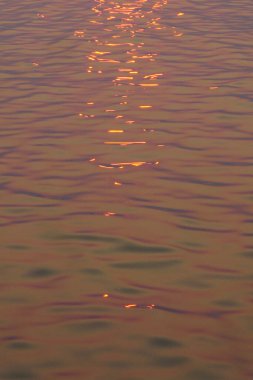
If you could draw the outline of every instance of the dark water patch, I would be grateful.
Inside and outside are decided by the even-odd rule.
[[[157,348],[166,349],[171,349],[178,348],[182,347],[182,343],[179,342],[175,340],[170,339],[163,337],[153,337],[148,339],[148,343],[152,346]]]
[[[133,196],[128,198],[130,199],[128,200],[131,200],[139,202],[145,202],[150,203],[151,201],[151,200],[139,197]]]
[[[17,335],[9,335],[2,337],[2,339],[0,340],[7,341],[12,341],[21,340],[21,337]]]
[[[170,144],[174,147],[184,150],[197,151],[204,151],[205,149],[206,148],[187,146],[182,144],[176,143],[174,143]]]
[[[121,240],[113,237],[101,235],[81,234],[80,233],[74,234],[60,234],[56,233],[54,234],[50,232],[45,237],[52,240],[60,240],[65,241],[63,240],[76,241],[82,241],[93,242],[110,243],[114,243],[118,241],[120,241]]]
[[[57,371],[53,373],[53,376],[55,376],[55,378],[72,379],[76,378],[81,377],[81,371],[61,370],[62,371]]]
[[[116,361],[111,361],[107,364],[112,368],[125,369],[136,367],[137,367],[137,364],[133,365],[133,363],[130,364],[130,363],[126,361],[114,360]],[[132,377],[131,378],[132,380]]]
[[[89,322],[72,324],[67,326],[67,329],[75,333],[90,333],[92,334],[94,332],[107,329],[112,327],[113,326],[112,323],[104,321],[92,321],[94,322]]]
[[[144,245],[131,242],[126,242],[119,245],[119,250],[123,252],[144,253],[163,253],[167,252],[168,253],[173,251],[172,249],[165,247],[160,246]]]
[[[251,162],[240,162],[224,161],[217,161],[216,163],[219,165],[229,166],[238,167],[244,167],[253,166],[253,163]]]
[[[53,276],[57,274],[59,272],[55,270],[50,268],[42,267],[37,267],[39,268],[35,268],[30,271],[26,273],[26,276],[31,277],[43,277],[41,278]]]
[[[97,346],[95,347],[91,345],[86,345],[85,347],[79,348],[75,348],[75,347],[71,350],[71,354],[72,354],[74,358],[79,358],[82,360],[83,360],[87,359],[93,363],[96,359],[99,354],[105,354],[103,353],[113,352],[114,348],[113,347],[108,345],[104,346]],[[117,352],[119,353],[120,351],[120,347]]]
[[[204,280],[197,278],[193,277],[191,278],[187,278],[179,282],[182,284],[182,285],[193,288],[200,289],[207,289],[212,287],[212,285]]]
[[[220,234],[231,233],[235,233],[235,230],[223,229],[206,228],[202,227],[188,226],[180,224],[177,225],[178,228],[190,231],[203,232],[213,233]]]
[[[243,278],[242,277],[241,275],[235,276],[237,275],[225,274],[207,274],[206,272],[205,277],[207,280],[216,281],[218,280],[223,281],[239,281]]]
[[[179,260],[167,260],[165,261],[147,261],[135,262],[115,263],[111,264],[112,267],[122,269],[135,269],[139,270],[146,269],[160,269],[172,267],[183,263]]]
[[[18,244],[10,244],[6,246],[8,248],[14,250],[21,250],[19,251],[29,250],[30,248],[29,246]]]
[[[27,350],[35,348],[33,347],[35,346],[27,342],[17,341],[15,342],[13,342],[8,345],[8,348],[16,350]]]
[[[221,299],[223,300],[218,300],[213,303],[222,307],[230,308],[234,308],[232,309],[236,308],[241,307],[241,304],[231,299],[232,300],[228,299]]]
[[[118,238],[112,236],[85,234],[53,234],[49,233],[46,237],[54,240],[84,241],[91,242],[106,243],[110,243],[117,244],[117,249],[122,252],[145,253],[165,253],[172,252],[172,249],[164,246],[154,245],[147,245],[129,240],[128,239]],[[102,253],[105,250],[101,250]]]
[[[28,369],[19,368],[15,368],[15,366],[14,364],[14,368],[13,368],[2,373],[2,379],[11,380],[31,380],[36,379],[38,378],[36,374],[30,370]]]
[[[185,177],[170,176],[164,177],[161,176],[160,179],[164,180],[180,182],[206,186],[211,187],[226,187],[235,186],[239,184],[234,183],[230,183],[214,181],[203,180],[185,176]]]
[[[83,274],[87,275],[96,276],[103,275],[103,272],[101,270],[94,268],[84,268],[86,269],[82,269],[79,271]]]
[[[77,313],[78,312],[82,313],[86,311],[87,310],[85,306],[81,307],[83,306],[72,305],[74,306],[63,307],[65,306],[60,307],[58,306],[54,307],[50,307],[48,310],[52,313],[61,313],[65,314],[66,313],[73,313],[73,312]],[[98,307],[93,306],[95,307],[89,307],[89,311],[95,310],[96,311],[105,311],[105,308],[97,306]]]
[[[192,211],[186,209],[182,209],[170,207],[152,206],[146,205],[141,206],[143,207],[156,210],[165,212],[169,213],[173,213],[177,215],[189,215],[193,214]]]
[[[211,370],[206,369],[200,370],[197,369],[192,371],[186,375],[185,380],[228,380],[221,375]]]
[[[64,201],[73,200],[80,196],[84,195],[84,192],[77,192],[66,194],[58,195],[42,193],[26,190],[20,189],[17,189],[13,190],[14,193],[20,195],[24,195],[35,198],[47,199]],[[37,160],[33,159],[33,162]]]
[[[153,358],[152,363],[153,365],[161,367],[169,367],[167,368],[181,366],[186,364],[189,362],[189,358],[188,358],[184,356],[163,356],[159,357]]]
[[[140,290],[135,288],[125,287],[123,288],[115,288],[115,291],[120,293],[123,294],[133,294],[131,295],[138,294],[142,293],[144,292]]]
[[[243,321],[245,328],[246,326],[247,331],[251,332],[252,334],[253,330],[253,315],[246,315],[242,317],[242,321]]]
[[[246,251],[239,254],[241,256],[245,258],[252,259],[253,259],[253,250],[248,250],[250,251]]]
[[[35,366],[39,369],[48,369],[61,368],[63,366],[63,362],[61,360],[57,360],[51,359],[49,360],[47,360],[39,363]]]
[[[13,296],[9,295],[11,296],[1,296],[0,299],[1,302],[7,304],[22,304],[24,305],[29,303],[30,301],[28,297],[22,296]]]

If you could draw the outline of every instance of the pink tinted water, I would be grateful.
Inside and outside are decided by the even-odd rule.
[[[0,298],[1,379],[37,379],[142,380],[146,378],[164,380],[223,380],[253,379],[252,356],[253,318],[252,308],[253,210],[252,48],[251,25],[252,4],[250,0],[224,2],[192,1],[68,1],[35,2],[5,2],[0,15],[2,29],[1,46],[1,114],[0,143],[1,147],[0,220],[1,235]]]

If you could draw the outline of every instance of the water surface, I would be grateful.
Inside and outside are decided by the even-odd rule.
[[[147,378],[163,380],[244,380],[253,378],[252,354],[253,332],[252,288],[253,282],[253,188],[252,71],[253,45],[251,36],[253,7],[251,1],[196,1],[136,0],[40,1],[4,2],[0,16],[2,30],[1,42],[0,213],[1,243],[0,280],[0,299],[1,379],[34,379],[143,380]]]

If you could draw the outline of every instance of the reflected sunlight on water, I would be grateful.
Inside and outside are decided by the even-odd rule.
[[[37,379],[142,380],[148,378],[163,380],[233,380],[253,378],[252,356],[253,318],[252,299],[253,219],[252,42],[250,37],[252,5],[249,0],[225,2],[145,0],[121,1],[106,0],[33,2],[25,0],[21,4],[16,1],[6,4],[0,16],[2,28],[1,51],[1,90],[0,167],[1,172],[0,193],[1,260],[0,265],[0,341],[0,379]]]

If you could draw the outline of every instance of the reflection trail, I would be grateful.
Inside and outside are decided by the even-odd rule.
[[[153,98],[152,89],[158,87],[164,74],[160,72],[154,72],[154,63],[157,58],[157,53],[149,50],[141,40],[142,34],[156,33],[166,28],[159,23],[160,19],[158,11],[167,5],[167,0],[149,2],[145,0],[126,2],[95,0],[95,5],[92,9],[96,17],[90,22],[98,27],[91,42],[92,50],[87,54],[86,58],[88,62],[87,73],[91,75],[96,75],[101,82],[110,78],[106,89],[108,93],[108,85],[112,90],[112,102],[108,102],[107,96],[105,112],[99,117],[111,117],[111,127],[106,131],[111,137],[114,132],[113,140],[105,139],[104,144],[125,147],[133,145],[144,145],[148,143],[145,138],[138,139],[134,138],[117,140],[118,134],[122,136],[140,131],[140,124],[145,120],[147,113],[154,107],[149,103],[142,104],[141,98]],[[94,163],[102,168],[114,168],[128,166],[135,167],[150,163],[144,161],[140,163],[136,160],[131,163],[98,163],[93,159]],[[143,112],[143,120],[135,120],[134,114],[136,110]],[[91,106],[98,103],[93,100],[85,103]],[[87,118],[94,117],[94,115],[81,115]],[[145,133],[149,131],[144,128],[141,133]]]

